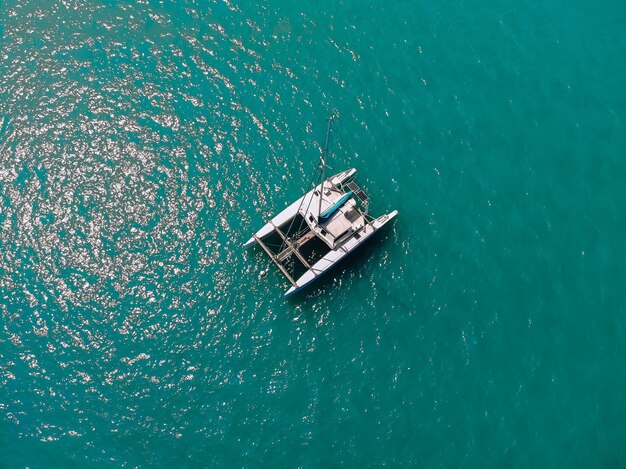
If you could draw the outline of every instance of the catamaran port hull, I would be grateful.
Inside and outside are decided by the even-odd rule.
[[[290,205],[281,212],[275,216],[251,237],[244,245],[244,249],[248,249],[257,244],[257,239],[262,239],[276,231],[276,227],[280,228],[297,216],[302,206],[304,201],[308,202],[313,196],[314,191],[318,191],[322,184],[320,184]],[[328,180],[333,184],[339,186],[354,176],[356,169],[352,168],[337,174]]]

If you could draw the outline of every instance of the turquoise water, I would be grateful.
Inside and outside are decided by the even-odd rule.
[[[626,4],[622,1],[567,2],[465,1],[157,2],[0,0],[0,467],[168,466],[400,466],[624,466],[626,459],[626,313],[624,260],[626,253]],[[398,208],[396,222],[343,266],[298,297],[283,300],[287,284],[276,269],[260,278],[268,260],[259,249],[244,253],[240,247],[266,216],[300,194],[319,156],[328,114],[338,111],[331,165],[336,171],[356,166],[377,215]]]

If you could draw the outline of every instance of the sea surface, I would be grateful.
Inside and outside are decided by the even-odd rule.
[[[325,467],[329,466],[508,467],[626,467],[626,3],[622,0],[441,0],[234,1],[0,0],[0,467]],[[328,115],[337,113],[330,164],[335,172],[354,166],[370,197],[373,216],[399,209],[398,218],[352,258],[298,297],[283,299],[288,284],[259,248],[245,252],[241,246],[269,215],[301,196],[320,157]]]

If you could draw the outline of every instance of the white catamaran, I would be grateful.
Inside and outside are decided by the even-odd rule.
[[[251,237],[243,246],[247,249],[258,243],[290,282],[291,286],[284,296],[290,296],[308,285],[341,261],[397,215],[397,209],[376,219],[368,216],[369,199],[353,180],[357,170],[352,167],[325,180],[326,159],[334,115],[328,119],[326,142],[321,161],[321,182],[299,199],[275,216]]]

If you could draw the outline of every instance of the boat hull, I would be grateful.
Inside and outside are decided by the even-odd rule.
[[[399,213],[395,210],[387,214],[382,216],[374,220],[365,226],[357,235],[352,237],[339,247],[331,251],[316,263],[299,278],[296,281],[296,285],[292,286],[285,294],[286,298],[298,292],[319,278],[347,257],[372,236],[377,231],[394,218]]]
[[[279,227],[290,221],[292,219],[297,215],[302,202],[311,198],[313,191],[318,189],[322,186],[320,184],[290,205],[278,214],[276,215],[250,238],[244,245],[244,249],[248,249],[257,244],[255,237],[261,239],[271,234],[275,229],[275,227]],[[356,169],[352,168],[335,175],[328,179],[334,185],[342,184],[349,179],[356,173]]]
[[[265,237],[272,233],[275,229],[275,227],[279,227],[290,221],[292,219],[298,214],[298,209],[305,196],[303,196],[274,217],[251,237],[244,245],[244,249],[248,249],[257,244],[255,237],[260,239]]]

